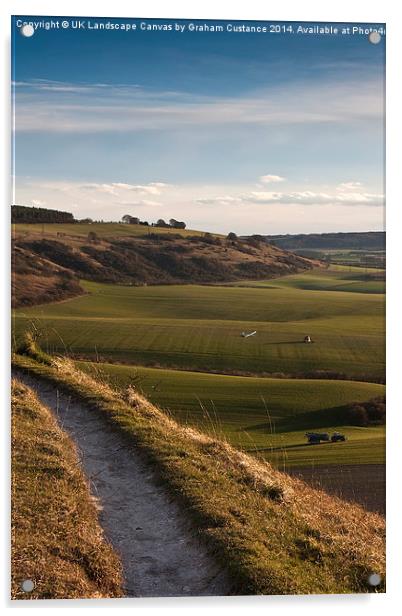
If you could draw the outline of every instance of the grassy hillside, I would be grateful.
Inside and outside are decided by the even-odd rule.
[[[365,401],[384,395],[385,387],[378,384],[348,381],[258,378],[229,376],[98,363],[77,362],[78,367],[99,380],[106,381],[122,391],[133,384],[152,402],[169,412],[182,423],[196,426],[204,432],[218,436],[245,450],[261,455],[276,466],[282,467],[334,463],[338,464],[365,463],[384,463],[385,451],[385,426],[356,427],[351,425],[349,409],[352,403]],[[347,443],[328,444],[318,447],[306,447],[305,431],[320,429],[327,431],[340,431],[348,437]]]
[[[51,359],[30,343],[24,347],[27,355],[14,356],[14,365],[47,379],[77,396],[99,412],[107,414],[110,421],[147,453],[170,491],[182,500],[203,538],[208,541],[217,558],[224,562],[237,586],[236,594],[295,594],[369,592],[374,590],[368,583],[369,574],[374,571],[384,575],[384,521],[382,517],[308,487],[304,483],[275,470],[268,464],[241,453],[224,443],[178,424],[151,404],[131,387],[123,398],[104,384],[100,384],[77,370],[70,362],[62,359]]]
[[[50,411],[40,404],[33,392],[17,381],[13,381],[12,392],[12,599],[94,598],[122,596],[121,566],[118,558],[105,538],[98,522],[96,506],[89,492],[87,483],[79,467],[78,455],[70,439],[58,426]],[[35,586],[32,592],[26,593],[20,588],[23,580],[32,580]]]
[[[35,288],[39,272],[45,261],[52,272],[56,270],[58,277],[68,281],[70,296],[72,288],[71,279],[78,285],[79,279],[111,283],[124,283],[129,285],[188,283],[209,283],[251,278],[269,278],[311,268],[313,264],[310,260],[287,253],[262,241],[237,239],[231,240],[205,233],[143,227],[136,225],[102,224],[85,224],[78,223],[69,225],[57,224],[49,225],[15,225],[13,236],[13,271],[14,275],[13,306],[26,306],[53,301],[62,284],[55,284],[49,275],[42,276],[47,282],[47,288]],[[60,293],[60,299],[64,299],[68,293]]]
[[[59,301],[76,296],[81,295],[84,291],[73,273],[45,258],[38,256],[33,257],[31,251],[22,248],[18,246],[14,246],[12,252],[12,274],[11,281],[12,303],[13,306],[31,305],[43,301]]]
[[[341,291],[357,293],[385,293],[385,271],[372,268],[363,269],[359,267],[337,265],[333,265],[329,268],[325,269],[317,269],[299,274],[285,276],[274,282],[275,286],[296,288],[315,291],[322,290]],[[258,281],[237,281],[235,286],[268,287],[272,286],[272,281]]]
[[[69,238],[77,238],[86,239],[89,232],[95,232],[100,238],[121,238],[146,236],[150,233],[186,236],[202,236],[205,232],[188,229],[181,229],[150,227],[139,225],[131,225],[114,222],[109,223],[58,223],[30,224],[18,223],[13,225],[13,236],[26,239],[31,237],[40,238],[47,238],[56,239],[62,232]]]
[[[314,278],[317,290],[304,289],[300,279],[283,278],[269,281],[269,285],[259,288],[188,286],[133,287],[82,282],[87,295],[62,303],[16,310],[14,326],[16,338],[33,323],[43,332],[43,344],[51,351],[67,351],[77,355],[110,359],[136,364],[218,372],[308,374],[312,371],[330,370],[365,380],[384,378],[384,298],[383,294],[332,290],[321,290],[320,286],[331,285],[331,273],[327,279]],[[249,339],[241,338],[241,332],[257,330],[257,335]],[[311,335],[314,343],[309,345],[302,343],[306,334]]]

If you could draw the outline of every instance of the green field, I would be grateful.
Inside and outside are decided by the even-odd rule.
[[[347,266],[358,266],[364,271],[370,266],[379,269],[384,268],[386,259],[385,250],[351,249],[328,249],[324,248],[320,249],[307,248],[305,249],[295,249],[294,252],[299,255],[318,259],[333,264],[337,264]]]
[[[183,423],[189,423],[245,449],[257,453],[280,467],[286,466],[312,464],[384,463],[384,426],[364,428],[345,426],[339,408],[351,402],[361,402],[384,394],[384,386],[370,383],[346,381],[286,379],[240,377],[106,364],[95,364],[88,362],[76,362],[80,368],[122,389],[132,384],[155,404],[170,412]],[[306,446],[305,432],[314,429],[329,431],[342,431],[348,438],[347,442],[314,446]]]
[[[180,229],[163,228],[139,225],[132,225],[117,223],[69,223],[29,224],[19,223],[13,225],[13,234],[20,236],[52,236],[57,237],[57,234],[63,233],[70,238],[80,237],[87,238],[89,232],[95,232],[99,238],[137,237],[149,234],[149,233],[178,234],[184,237],[198,235],[204,235],[204,232],[188,229],[184,230]]]
[[[384,271],[372,268],[363,269],[356,267],[339,266],[333,265],[331,268],[324,270],[319,269],[300,274],[286,276],[278,280],[274,280],[274,286],[287,287],[317,291],[321,290],[341,291],[359,293],[385,293],[385,276]],[[272,287],[272,281],[266,280],[264,281],[239,281],[235,286],[240,286],[262,288]]]
[[[384,374],[384,294],[378,293],[333,289],[330,285],[347,284],[338,277],[349,276],[349,272],[316,271],[269,281],[259,287],[186,285],[135,287],[82,282],[88,294],[61,303],[16,310],[14,322],[16,338],[33,323],[44,332],[41,344],[51,352],[70,352],[88,357],[98,357],[140,365],[171,367],[194,370],[245,373],[307,373],[313,370],[332,370],[368,380],[382,378]],[[241,332],[257,330],[257,336],[242,339]],[[372,282],[347,279],[351,284],[368,285]],[[307,333],[315,343],[307,345],[302,342]]]
[[[382,463],[384,459],[384,426],[361,428],[346,425],[340,407],[355,402],[361,402],[383,394],[384,386],[364,381],[384,378],[384,283],[378,270],[334,266],[275,279],[218,286],[184,285],[135,287],[81,282],[88,294],[63,302],[16,310],[13,316],[17,342],[22,333],[33,326],[41,333],[40,343],[45,351],[72,354],[79,357],[98,360],[96,364],[79,362],[86,371],[101,370],[102,377],[122,388],[133,382],[148,398],[180,419],[227,439],[234,444],[263,456],[280,467],[316,464]],[[305,432],[314,429],[344,432],[348,438],[346,443],[306,446]],[[303,375],[314,370],[333,370],[360,380],[343,380],[267,378],[261,376],[278,373]],[[243,338],[240,332],[257,330],[255,337]],[[307,333],[312,337],[313,344],[304,344],[303,339]],[[248,376],[229,376],[236,373]]]

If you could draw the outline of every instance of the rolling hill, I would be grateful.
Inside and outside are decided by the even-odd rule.
[[[77,367],[102,382],[110,383],[117,390],[123,392],[130,386],[141,392],[153,403],[166,410],[182,424],[194,426],[206,433],[229,441],[232,445],[263,457],[276,467],[308,466],[332,463],[341,464],[361,464],[384,463],[385,449],[385,426],[378,423],[363,427],[351,424],[351,407],[356,403],[362,403],[384,395],[385,387],[380,384],[344,380],[267,378],[244,377],[114,364],[85,362],[79,361]],[[305,431],[317,429],[329,432],[340,431],[347,436],[347,442],[330,444],[320,447],[306,447]]]
[[[380,293],[341,291],[328,289],[334,277],[323,278],[320,270],[316,270],[317,278],[314,284],[314,272],[305,272],[311,285],[316,284],[316,290],[300,288],[301,280],[290,276],[268,281],[265,286],[257,287],[182,285],[129,286],[82,282],[86,294],[65,302],[15,310],[14,331],[17,338],[34,324],[45,336],[46,349],[52,352],[67,352],[77,357],[141,365],[232,374],[274,374],[280,372],[290,376],[314,376],[315,372],[336,372],[338,378],[358,378],[362,380],[384,379],[384,295]],[[240,333],[257,329],[257,335],[249,339],[242,338]],[[306,333],[312,336],[313,344],[302,344]],[[341,277],[336,283],[345,284]]]
[[[229,239],[205,233],[183,230],[151,228],[113,223],[74,224],[15,224],[13,231],[13,307],[26,306],[60,300],[78,295],[83,292],[79,285],[81,279],[109,283],[121,283],[136,286],[162,284],[214,283],[248,279],[266,279],[307,270],[320,263],[253,239]]]
[[[283,235],[269,235],[265,237],[270,243],[287,250],[304,249],[328,249],[381,250],[385,250],[385,232],[349,232],[345,233],[339,232],[340,233],[304,234],[293,235],[289,234]]]

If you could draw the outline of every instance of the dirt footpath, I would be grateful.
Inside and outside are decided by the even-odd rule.
[[[101,506],[100,521],[106,535],[121,558],[125,579],[126,595],[130,597],[229,595],[231,585],[226,574],[208,553],[187,520],[185,512],[171,498],[157,480],[152,469],[139,452],[128,444],[124,436],[109,425],[101,415],[58,391],[55,387],[30,376],[18,372],[14,376],[35,391],[40,401],[55,413],[62,428],[72,437],[78,448],[84,472],[90,481],[91,490]]]
[[[319,487],[330,494],[338,496],[346,500],[360,504],[368,510],[385,514],[386,489],[385,464],[366,464],[358,465],[318,465],[314,467],[294,467],[286,469],[287,474],[299,477],[314,487]]]

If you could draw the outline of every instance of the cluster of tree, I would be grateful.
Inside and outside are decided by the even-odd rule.
[[[75,222],[73,214],[67,212],[37,207],[32,207],[17,205],[11,205],[11,219],[12,223],[73,223]]]
[[[265,236],[257,234],[255,234],[250,236],[241,238],[246,243],[250,245],[255,247],[259,247],[260,244],[266,242],[266,240]],[[231,241],[235,241],[239,239],[236,233],[230,231],[226,237],[226,238]]]
[[[126,224],[140,225],[158,227],[164,228],[185,229],[186,227],[186,222],[178,221],[174,219],[170,219],[168,223],[164,219],[159,219],[154,223],[150,225],[148,221],[142,221],[137,217],[132,216],[127,214],[122,217],[122,222]]]
[[[353,425],[365,427],[371,425],[381,425],[386,423],[386,406],[384,397],[379,397],[362,403],[355,403],[350,406],[348,413],[348,418],[352,426]]]
[[[136,217],[129,215],[124,215],[122,218],[122,222],[126,224],[149,226],[150,226],[148,221],[142,221],[137,217]]]
[[[117,222],[115,220],[111,220],[97,219],[93,219],[89,217],[84,218],[76,220],[76,222],[83,224],[113,224]]]

